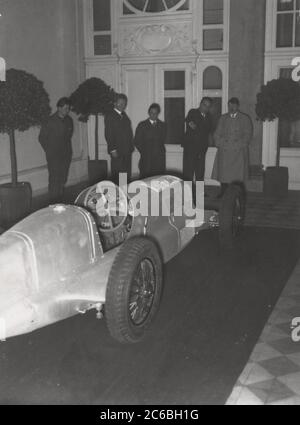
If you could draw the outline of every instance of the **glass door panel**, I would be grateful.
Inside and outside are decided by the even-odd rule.
[[[188,111],[191,107],[192,90],[191,83],[191,65],[189,64],[177,65],[172,64],[168,65],[159,65],[157,71],[158,97],[163,108],[163,112],[162,116],[166,123],[168,128],[166,145],[180,146],[183,142],[185,130],[185,118]]]

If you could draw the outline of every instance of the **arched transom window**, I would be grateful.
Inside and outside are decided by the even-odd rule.
[[[125,15],[145,13],[156,13],[165,12],[182,11],[189,10],[189,0],[123,0],[123,12]]]
[[[213,120],[214,127],[216,128],[219,119],[222,113],[223,95],[224,97],[223,88],[223,75],[222,70],[218,67],[213,65],[206,68],[203,73],[203,90],[202,95],[212,98],[213,102],[211,111]]]

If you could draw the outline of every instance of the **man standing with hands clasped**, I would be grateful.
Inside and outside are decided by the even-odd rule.
[[[133,144],[133,132],[131,122],[125,111],[128,103],[128,99],[126,95],[122,94],[118,94],[116,97],[113,111],[105,117],[105,136],[108,146],[108,152],[111,157],[111,167],[112,181],[117,184],[120,173],[126,173],[129,182],[131,178],[132,162],[132,153],[134,149]]]
[[[167,133],[167,129],[166,124],[159,119],[161,109],[159,104],[154,103],[148,109],[149,118],[138,125],[135,136],[134,143],[141,155],[139,166],[140,168],[140,179],[157,176],[165,174],[166,168],[166,154],[165,145]]]
[[[45,152],[46,156],[49,174],[49,192],[50,202],[62,202],[64,193],[64,189],[67,182],[70,167],[72,159],[72,139],[74,128],[72,119],[69,115],[70,111],[70,102],[68,98],[64,97],[57,102],[57,110],[42,127],[39,136],[39,141]]]

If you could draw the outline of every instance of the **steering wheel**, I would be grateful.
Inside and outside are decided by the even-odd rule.
[[[101,182],[89,189],[84,200],[84,206],[94,214],[94,216],[98,217],[98,223],[102,231],[112,231],[124,223],[128,214],[128,202],[126,196],[122,190],[111,182]]]

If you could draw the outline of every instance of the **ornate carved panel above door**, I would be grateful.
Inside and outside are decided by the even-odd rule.
[[[120,43],[122,56],[138,56],[178,54],[185,55],[193,53],[192,34],[192,23],[188,22],[183,22],[175,25],[171,23],[163,24],[140,25],[123,27],[121,31],[121,38]]]

